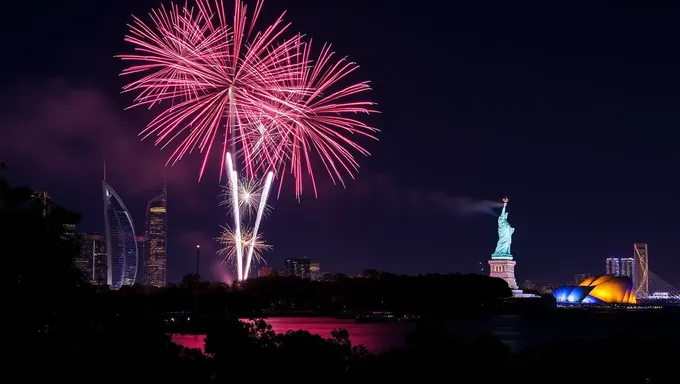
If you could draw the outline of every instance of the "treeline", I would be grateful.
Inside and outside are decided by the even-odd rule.
[[[185,278],[182,284],[172,285],[162,289],[150,289],[143,287],[129,287],[114,293],[130,299],[146,300],[149,304],[165,311],[196,311],[211,313],[229,311],[237,313],[246,313],[254,311],[309,311],[333,313],[349,311],[385,310],[414,314],[475,313],[493,310],[503,298],[511,296],[510,290],[502,280],[476,275],[446,274],[432,274],[417,276],[409,276],[381,273],[379,277],[361,278],[342,278],[335,281],[315,281],[291,277],[276,277],[256,278],[230,285],[217,283],[199,282],[194,278]]]

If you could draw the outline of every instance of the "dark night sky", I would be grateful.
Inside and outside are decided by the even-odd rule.
[[[510,196],[509,221],[516,229],[513,241],[518,281],[563,282],[580,272],[603,273],[605,256],[631,256],[633,241],[650,243],[650,270],[680,287],[678,252],[680,245],[677,128],[680,124],[679,10],[666,8],[511,8],[506,5],[464,6],[457,2],[367,1],[269,0],[262,20],[270,21],[285,9],[292,29],[333,44],[337,51],[362,65],[355,80],[370,79],[382,114],[369,121],[382,130],[379,142],[364,142],[374,156],[362,160],[362,173],[344,190],[325,181],[318,201],[309,193],[297,204],[291,189],[284,191],[262,229],[275,251],[265,256],[276,267],[287,257],[308,257],[320,262],[324,271],[355,273],[365,267],[402,273],[476,271],[494,249],[497,234],[495,216],[469,213],[478,201]],[[120,95],[122,63],[112,56],[131,50],[122,40],[132,14],[143,16],[158,0],[108,2],[72,1],[42,5],[18,1],[4,4],[0,33],[3,38],[0,71],[0,122],[3,131],[0,152],[13,166],[11,180],[49,191],[58,202],[84,215],[82,231],[103,231],[101,197],[102,157],[108,158],[108,179],[132,211],[138,229],[143,229],[145,201],[161,191],[165,153],[136,137],[152,115],[143,110],[124,111],[133,95]],[[194,155],[168,171],[170,229],[169,280],[177,280],[193,268],[193,248],[198,241],[206,254],[203,274],[219,278],[212,239],[226,218],[217,205],[218,184],[216,166],[197,184],[198,156]]]

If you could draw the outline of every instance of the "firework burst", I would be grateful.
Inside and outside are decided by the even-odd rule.
[[[244,177],[237,179],[237,185],[236,200],[232,194],[232,190],[229,184],[223,186],[223,194],[220,195],[221,200],[218,206],[225,206],[230,212],[237,208],[243,216],[256,216],[259,210],[260,205],[263,200],[264,184],[264,180],[260,179],[251,179]],[[266,217],[271,211],[272,207],[267,203],[265,198],[262,214]]]
[[[236,132],[243,127],[258,126],[252,118],[262,111],[262,102],[282,102],[281,97],[300,91],[286,86],[288,77],[305,65],[299,60],[289,60],[294,57],[301,40],[299,35],[289,39],[281,38],[289,26],[282,21],[283,14],[272,24],[257,33],[254,29],[264,2],[258,0],[251,15],[243,1],[235,0],[231,23],[222,1],[194,0],[195,8],[173,6],[152,11],[149,16],[151,21],[149,25],[136,17],[125,40],[135,46],[135,54],[119,55],[121,59],[136,63],[124,71],[122,75],[145,74],[142,78],[132,82],[124,87],[124,92],[138,92],[133,107],[142,106],[153,107],[160,104],[166,105],[140,134],[144,138],[156,135],[155,144],[164,147],[175,144],[167,164],[173,164],[187,154],[197,150],[204,154],[199,173],[199,180],[203,175],[211,152],[219,138],[222,148],[221,160],[225,158],[230,143],[232,155],[240,154],[248,175],[253,176],[252,168],[250,135]]]
[[[241,229],[240,235],[230,228],[222,226],[222,232],[215,240],[224,247],[218,251],[218,254],[224,258],[223,261],[225,263],[229,262],[234,263],[239,253],[238,249],[243,250],[252,246],[253,250],[253,261],[260,263],[266,263],[262,256],[263,252],[273,249],[271,245],[265,243],[260,234],[256,234],[252,229],[246,228]]]
[[[303,173],[307,175],[317,196],[316,178],[312,164],[314,158],[319,159],[334,183],[345,185],[343,175],[351,177],[358,171],[359,165],[353,153],[370,155],[353,137],[365,137],[376,140],[377,129],[360,121],[357,116],[377,113],[373,102],[357,100],[358,96],[370,90],[368,82],[350,83],[346,86],[341,85],[345,78],[358,69],[358,65],[343,58],[337,59],[330,45],[324,45],[317,59],[311,60],[311,43],[299,45],[292,57],[303,63],[312,63],[301,67],[288,78],[286,88],[301,90],[263,104],[265,111],[256,111],[258,124],[250,133],[254,144],[252,153],[259,163],[280,170],[279,194],[285,173],[290,173],[295,181],[295,192],[298,197],[303,193]]]

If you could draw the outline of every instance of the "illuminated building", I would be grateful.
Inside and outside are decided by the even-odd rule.
[[[147,213],[146,244],[145,249],[146,253],[144,265],[145,284],[149,286],[160,287],[164,287],[166,283],[167,251],[167,191],[165,185],[162,194],[149,201],[147,208]]]
[[[635,269],[634,262],[634,258],[621,258],[620,261],[620,276],[625,276],[629,277],[633,282],[635,278],[634,275]]]
[[[311,260],[307,259],[295,259],[289,258],[285,260],[284,268],[286,276],[294,276],[306,279],[310,279],[310,272]]]
[[[274,268],[272,267],[264,266],[259,269],[258,273],[258,277],[267,277],[276,276],[278,275],[278,271]]]
[[[310,263],[310,279],[316,281],[321,279],[322,273],[321,275],[320,263]]]
[[[575,274],[574,279],[574,281],[575,285],[578,285],[586,279],[591,276],[591,274],[587,274],[582,273],[578,274]]]
[[[92,283],[98,285],[106,284],[107,274],[107,262],[105,237],[96,233],[90,234],[81,234],[82,241],[80,257],[76,260],[76,266],[84,272],[88,280]]]
[[[107,274],[106,283],[114,289],[118,289],[125,285],[133,285],[136,278],[139,258],[135,230],[132,218],[127,208],[120,197],[106,181],[102,181],[104,204],[105,232],[107,263]]]
[[[50,195],[45,191],[35,191],[32,195],[32,199],[31,204],[35,204],[33,206],[40,211],[43,217],[47,217],[54,209],[55,205]],[[76,241],[76,222],[63,224],[63,232],[61,236],[63,240]]]
[[[145,249],[146,249],[145,239],[147,239],[142,235],[136,236],[136,240],[138,252],[138,261],[139,259],[138,267],[138,271],[144,270],[144,262],[146,255]],[[144,284],[145,275],[142,273],[138,273],[136,281],[137,284]]]
[[[577,286],[563,286],[556,289],[553,294],[559,303],[605,304],[636,304],[636,297],[633,288],[633,284],[630,278],[626,276],[602,275],[601,276],[589,277]]]
[[[648,245],[644,243],[634,243],[634,270],[635,272],[633,282],[636,296],[640,298],[646,298],[649,294],[649,268],[648,249]]]
[[[614,258],[610,257],[606,259],[606,262],[605,273],[610,275],[619,276],[620,274],[620,262],[619,258]]]
[[[32,201],[37,207],[41,212],[42,216],[45,217],[50,213],[54,206],[54,204],[49,194],[45,191],[35,191],[32,195]]]

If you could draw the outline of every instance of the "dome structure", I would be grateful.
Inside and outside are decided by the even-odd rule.
[[[556,289],[553,294],[558,302],[564,303],[603,304],[636,304],[636,300],[631,279],[627,276],[601,275],[587,278],[577,286],[562,286]]]

